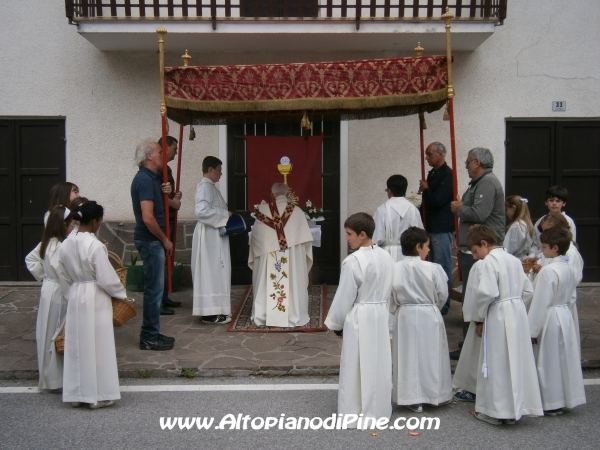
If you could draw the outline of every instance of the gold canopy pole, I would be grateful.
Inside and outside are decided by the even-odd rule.
[[[451,38],[451,22],[454,16],[450,11],[447,6],[442,18],[445,22],[446,38],[446,50],[448,77],[447,93],[448,101],[448,109],[450,125],[450,136],[452,163],[453,187],[453,195],[454,199],[458,199],[458,185],[456,148],[454,122],[453,100],[455,93],[452,75],[452,61]],[[458,216],[455,216],[455,242],[457,248],[459,241],[459,227]],[[460,264],[458,264],[458,276],[462,281],[462,275],[460,269]]]
[[[168,31],[160,26],[156,31],[158,35],[159,55],[160,85],[160,91],[161,99],[160,110],[162,129],[162,149],[163,167],[162,171],[163,177],[163,183],[168,183],[168,173],[167,166],[168,162],[167,147],[167,142],[168,124],[166,115],[167,111],[165,99],[164,74],[165,67],[164,56],[164,36]],[[163,194],[163,200],[165,212],[165,233],[168,240],[171,240],[169,217],[169,198],[168,194]],[[169,253],[166,258],[167,278],[167,286],[168,292],[172,292],[172,283],[171,285],[173,262],[173,254]]]

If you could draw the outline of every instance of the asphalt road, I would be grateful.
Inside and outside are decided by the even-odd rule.
[[[600,434],[600,385],[586,386],[587,404],[557,417],[524,418],[516,425],[493,426],[477,421],[469,412],[474,405],[460,403],[438,408],[426,407],[423,414],[415,414],[405,408],[395,407],[391,423],[400,417],[438,417],[440,429],[420,430],[419,436],[410,436],[408,429],[360,430],[289,430],[283,429],[251,430],[251,420],[258,417],[302,417],[326,419],[336,413],[337,391],[331,385],[337,383],[337,378],[254,378],[139,380],[122,380],[122,398],[115,407],[93,411],[85,407],[76,409],[62,402],[60,394],[42,393],[7,393],[7,388],[20,388],[36,385],[31,382],[0,381],[0,449],[85,449],[89,448],[132,449],[260,449],[336,449],[397,448],[407,446],[412,448],[475,449],[598,449]],[[161,430],[160,417],[199,417],[216,419],[210,430],[183,429]],[[227,414],[249,416],[246,430],[213,429]],[[179,389],[196,389],[191,391],[160,391],[174,384]],[[157,389],[157,392],[131,392],[136,389]],[[313,384],[298,390],[298,384]],[[247,389],[236,385],[251,385]]]

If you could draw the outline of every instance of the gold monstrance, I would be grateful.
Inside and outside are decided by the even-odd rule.
[[[284,184],[288,185],[287,180],[287,176],[291,173],[293,166],[293,165],[290,161],[289,157],[285,156],[283,156],[280,161],[280,164],[278,164],[278,171],[283,175],[284,179]]]

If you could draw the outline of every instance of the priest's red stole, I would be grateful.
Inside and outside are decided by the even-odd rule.
[[[321,153],[323,136],[312,136],[307,140],[302,137],[252,136],[246,136],[246,157],[248,208],[252,212],[255,204],[259,204],[263,200],[270,202],[272,198],[271,193],[271,186],[275,183],[283,183],[283,176],[279,172],[277,167],[282,157],[287,155],[293,165],[292,172],[287,176],[288,185],[299,198],[299,207],[305,207],[306,200],[309,200],[318,207],[322,207],[322,160]]]

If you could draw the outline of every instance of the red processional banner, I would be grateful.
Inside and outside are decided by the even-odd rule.
[[[317,206],[322,207],[321,152],[323,140],[322,136],[311,136],[307,139],[302,137],[252,136],[246,136],[246,161],[248,204],[248,209],[252,212],[255,204],[259,204],[263,200],[268,202],[272,199],[271,188],[274,183],[282,183],[284,179],[278,168],[282,157],[287,156],[293,166],[291,173],[287,177],[287,181],[290,188],[299,198],[299,207],[305,207],[306,200],[310,200]]]

